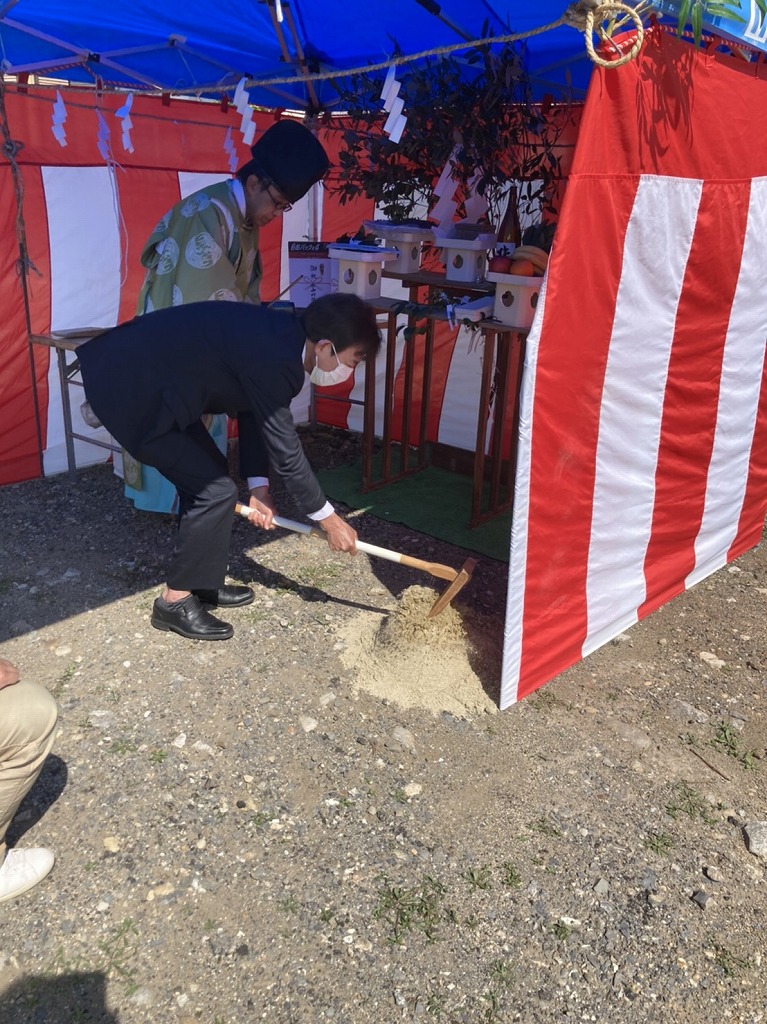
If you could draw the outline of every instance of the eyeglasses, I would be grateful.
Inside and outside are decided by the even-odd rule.
[[[271,191],[271,184],[264,182],[262,187],[269,197],[273,204],[276,211],[281,212],[286,212],[292,209],[293,204],[279,199],[275,198]]]

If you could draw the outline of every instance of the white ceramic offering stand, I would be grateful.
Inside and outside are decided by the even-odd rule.
[[[381,293],[381,277],[384,263],[389,263],[397,258],[399,254],[397,249],[372,246],[339,243],[328,248],[330,257],[338,260],[338,292],[354,293],[364,300],[377,299]]]
[[[532,324],[537,306],[544,277],[513,275],[487,272],[486,279],[496,283],[495,298],[493,312],[494,319],[520,330],[529,330]]]
[[[434,242],[442,248],[446,280],[470,283],[484,280],[486,276],[488,250],[496,245],[496,234],[479,234],[476,238],[465,238],[450,236],[437,238]]]
[[[386,267],[389,272],[403,275],[417,273],[420,269],[422,250],[422,243],[433,240],[433,231],[429,228],[420,228],[414,225],[399,224],[383,221],[368,220],[363,222],[363,226],[374,235],[381,238],[387,246],[398,250],[399,256]]]

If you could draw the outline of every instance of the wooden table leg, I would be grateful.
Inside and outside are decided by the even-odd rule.
[[[418,469],[423,469],[426,465],[426,457],[428,445],[427,441],[431,391],[431,379],[434,344],[434,323],[433,319],[427,319],[426,332],[424,340],[424,350],[423,373],[421,395],[421,409],[419,435],[419,446],[417,460]]]
[[[364,374],[364,399],[363,422],[362,459],[362,493],[368,489],[372,481],[372,464],[375,434],[375,397],[376,367],[374,359],[368,362],[366,359]]]
[[[397,315],[390,312],[387,322],[386,360],[385,377],[383,427],[383,457],[382,478],[385,482],[391,476],[392,414],[394,395],[397,324]]]
[[[64,425],[65,443],[69,478],[73,483],[77,478],[77,471],[75,451],[74,446],[68,371],[66,361],[66,351],[61,348],[56,348],[62,404],[62,410]]]
[[[510,362],[510,350],[512,338],[509,334],[497,336],[497,357],[494,376],[494,393],[492,406],[491,457],[491,467],[488,512],[493,513],[498,506],[503,458],[504,424],[508,390],[508,373]]]

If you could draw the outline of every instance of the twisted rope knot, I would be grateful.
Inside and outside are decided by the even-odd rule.
[[[583,33],[587,51],[592,62],[602,67],[617,67],[632,61],[638,54],[644,40],[644,28],[641,17],[637,10],[620,0],[578,0],[567,7],[562,20]],[[630,49],[625,52],[620,50],[603,28],[603,22],[616,17],[633,21],[636,27],[636,38]],[[593,41],[595,33],[601,42],[611,46],[617,55],[613,58],[606,59],[596,53]]]
[[[12,163],[18,154],[24,147],[22,142],[8,138],[2,145],[2,154]]]

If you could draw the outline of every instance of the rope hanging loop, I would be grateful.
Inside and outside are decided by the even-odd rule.
[[[640,15],[635,8],[620,0],[577,0],[569,5],[563,17],[564,21],[583,33],[586,49],[592,62],[598,66],[606,68],[614,68],[628,63],[638,55],[644,39],[644,26]],[[603,22],[616,18],[632,20],[636,28],[636,37],[630,49],[611,59],[607,59],[596,53],[593,40],[595,34],[603,44],[612,45],[617,52],[618,48],[603,28]]]

